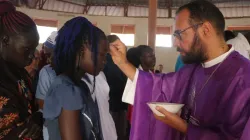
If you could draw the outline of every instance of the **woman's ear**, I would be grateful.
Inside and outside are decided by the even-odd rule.
[[[0,45],[0,53],[2,54],[3,53],[3,49],[7,47],[9,44],[9,37],[4,35],[1,39],[0,42],[1,40]]]
[[[9,40],[10,42],[9,37],[9,36],[4,35],[1,39],[2,47],[5,47],[9,45]]]

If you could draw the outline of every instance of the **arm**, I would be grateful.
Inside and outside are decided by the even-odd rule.
[[[221,104],[218,108],[223,108],[223,110],[217,110],[220,112],[214,112],[214,116],[222,116],[224,120],[219,120],[218,123],[213,124],[209,126],[199,126],[192,123],[192,121],[188,124],[183,121],[180,117],[174,114],[170,113],[160,107],[159,111],[165,115],[165,117],[160,117],[156,116],[157,119],[174,128],[181,132],[186,133],[186,139],[189,140],[199,139],[206,140],[236,140],[234,139],[249,140],[250,121],[249,123],[250,108],[249,103],[250,96],[249,92],[250,92],[249,84],[240,80],[232,92],[226,94],[225,96],[230,96],[225,103]]]
[[[44,102],[44,100],[38,99],[36,99],[36,101],[39,107],[39,109],[43,110]]]
[[[84,94],[79,88],[71,84],[65,83],[61,83],[62,79],[58,78],[60,79],[56,79],[54,84],[52,85],[51,90],[49,90],[48,94],[45,99],[44,106],[43,115],[46,120],[53,120],[57,118],[58,118],[58,124],[59,130],[61,134],[62,139],[70,140],[76,138],[80,138],[81,134],[77,131],[80,131],[80,128],[79,128],[81,124],[79,120],[80,118],[79,112],[83,107],[83,103],[82,96],[80,95]],[[49,134],[54,131],[49,130],[54,128],[55,127],[50,128],[49,126],[48,128]],[[51,138],[53,138],[53,134],[51,134]],[[77,134],[74,136],[70,135],[72,134]],[[50,124],[47,125],[50,126]],[[75,131],[74,133],[72,132]]]
[[[146,93],[150,96],[148,96],[148,101],[157,101],[157,97],[159,102],[161,99],[162,101],[175,102],[181,102],[179,101],[175,101],[171,99],[174,93],[183,94],[186,89],[176,88],[178,85],[187,86],[190,76],[195,69],[195,65],[186,66],[188,67],[188,68],[178,73],[174,73],[155,75],[152,74],[139,71],[131,64],[127,61],[126,54],[126,48],[124,44],[119,40],[114,41],[116,42],[110,44],[110,52],[112,56],[112,58],[114,62],[124,73],[128,78],[126,86],[124,91],[122,101],[130,104],[134,104],[134,100],[136,97],[135,93],[145,95]],[[140,99],[139,97],[137,100]],[[143,95],[142,98],[144,98]],[[184,80],[179,80],[182,79]]]
[[[50,87],[52,82],[51,80],[52,76],[51,78],[47,71],[45,67],[42,69],[41,70],[39,74],[39,77],[36,91],[36,95],[37,101],[36,99],[38,106],[39,104],[39,109],[43,109],[44,101],[45,98],[49,88]]]
[[[80,117],[79,119],[80,110],[68,110],[62,109],[62,111],[59,117],[59,127],[61,135],[62,140],[82,140],[80,132]]]
[[[126,57],[126,47],[120,40],[116,40],[116,41],[110,44],[110,52],[112,56],[112,58],[114,62],[123,72],[129,79],[133,81],[136,71],[136,68],[130,63],[128,61]]]

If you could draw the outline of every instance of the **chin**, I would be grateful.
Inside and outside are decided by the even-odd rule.
[[[99,75],[100,71],[98,71],[93,75],[95,76]]]
[[[91,72],[87,74],[89,74],[93,76],[95,76],[99,75],[100,71],[95,72],[97,73]]]

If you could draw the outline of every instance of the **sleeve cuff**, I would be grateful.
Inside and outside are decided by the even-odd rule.
[[[45,95],[41,94],[42,93],[38,93],[34,96],[38,99],[44,100],[45,99]]]
[[[132,81],[129,79],[127,79],[127,81],[123,94],[122,101],[129,104],[133,105],[134,104],[134,100],[135,96],[136,86],[139,74],[139,70],[137,68],[136,70],[136,74],[135,72],[134,80]]]

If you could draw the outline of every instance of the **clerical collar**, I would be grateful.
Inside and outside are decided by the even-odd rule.
[[[141,65],[139,65],[139,70],[143,70],[144,71]],[[150,70],[149,71],[150,73],[154,73]]]
[[[222,62],[229,54],[232,54],[230,53],[234,51],[234,49],[232,46],[229,51],[221,55],[214,59],[204,63],[202,63],[202,65],[204,68],[208,68],[213,66],[217,64]]]

